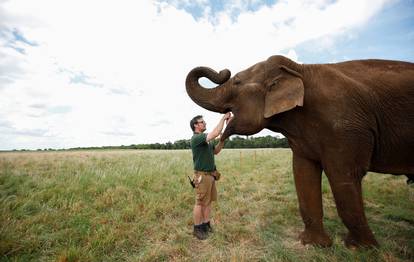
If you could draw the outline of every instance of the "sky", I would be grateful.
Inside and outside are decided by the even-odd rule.
[[[189,122],[194,115],[202,114],[207,123],[207,132],[217,124],[220,114],[205,110],[194,103],[185,92],[185,77],[191,69],[198,66],[207,66],[219,71],[227,67],[234,74],[276,54],[284,55],[300,63],[331,63],[356,59],[379,58],[414,62],[414,0],[316,0],[267,1],[249,0],[156,0],[152,1],[60,0],[0,0],[0,150],[21,149],[68,148],[79,147],[173,142],[177,140],[190,138],[192,134]],[[257,135],[278,135],[265,129]],[[208,81],[202,81],[205,85],[212,86]]]

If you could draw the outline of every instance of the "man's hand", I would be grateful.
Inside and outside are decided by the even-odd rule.
[[[227,120],[226,121],[231,117],[231,112],[227,112],[227,113],[223,115],[223,120]]]
[[[223,115],[222,119],[220,120],[218,124],[214,129],[213,131],[207,134],[206,142],[208,142],[214,139],[219,136],[223,129],[225,121],[226,122],[228,122],[228,119],[231,118],[231,112],[227,112],[227,113]]]
[[[234,117],[235,116],[230,113],[232,112],[229,112],[225,115],[229,114],[229,116],[225,119],[226,123],[226,125],[228,125]]]

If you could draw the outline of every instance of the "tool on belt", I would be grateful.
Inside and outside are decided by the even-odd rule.
[[[216,181],[218,181],[220,179],[221,175],[219,171],[215,170],[216,171],[213,171],[211,175],[213,176]]]
[[[193,180],[188,176],[189,181],[192,187],[195,188],[195,185],[194,180]]]
[[[214,180],[218,181],[220,179],[221,175],[217,170],[216,170],[212,172],[208,172],[208,174],[209,175],[213,176]],[[188,176],[189,181],[190,185],[194,188],[196,187],[194,180],[195,179],[192,179]],[[207,172],[201,172],[205,175]]]

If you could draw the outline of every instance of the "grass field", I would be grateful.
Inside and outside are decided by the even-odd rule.
[[[323,249],[300,245],[297,237],[303,226],[299,213],[291,166],[291,151],[287,149],[264,149],[260,150],[225,150],[215,158],[223,179],[218,182],[219,201],[215,205],[213,216],[215,232],[207,241],[197,241],[192,235],[192,209],[194,202],[193,190],[186,179],[192,172],[191,151],[140,151],[134,150],[110,151],[35,152],[0,153],[0,261],[214,261],[414,261],[414,186],[406,186],[404,177],[369,173],[364,179],[363,188],[366,214],[372,229],[382,248],[371,250],[350,250],[344,247],[342,239],[347,230],[338,217],[332,195],[325,176],[323,181],[324,221],[326,229],[334,241],[332,248]]]

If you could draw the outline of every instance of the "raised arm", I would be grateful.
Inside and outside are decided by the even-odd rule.
[[[212,131],[208,133],[206,140],[208,142],[214,139],[221,134],[222,131],[224,126],[224,122],[231,117],[231,113],[229,112],[225,114],[224,114],[222,118],[217,125]]]

